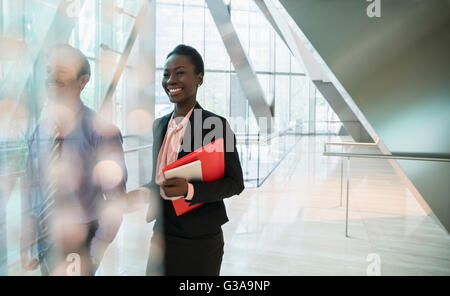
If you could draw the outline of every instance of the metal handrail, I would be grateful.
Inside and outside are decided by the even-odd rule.
[[[245,134],[248,135],[255,135],[258,140],[254,141],[249,140],[249,137],[241,137],[247,140],[245,141],[241,141],[237,140],[236,143],[237,144],[243,145],[260,144],[266,143],[272,139],[282,136],[286,135],[288,131],[292,130],[292,128],[289,128],[277,133],[273,133],[268,136],[264,137],[266,138],[261,138],[261,135],[257,133],[255,134]],[[237,134],[235,133],[235,135],[239,135]]]
[[[324,143],[324,153],[327,153],[327,146],[367,146],[365,147],[377,146],[379,142],[379,137],[378,137],[375,142],[371,143],[372,142],[328,142]]]
[[[249,145],[262,144],[266,141],[236,141],[236,144],[239,145]]]
[[[446,162],[450,162],[450,155],[442,154],[435,154],[427,153],[423,154],[403,153],[381,154],[372,154],[350,153],[343,153],[327,152],[325,145],[323,156],[336,156],[343,157],[347,158],[346,188],[346,213],[345,232],[345,236],[348,237],[348,214],[349,206],[348,208],[349,200],[350,171],[350,157],[363,158],[391,159],[406,160],[431,161]],[[343,168],[343,160],[341,163],[341,206],[342,204],[342,190]],[[374,146],[375,143],[364,143],[367,144],[373,144],[369,146]],[[378,138],[376,142],[378,144]],[[363,143],[359,143],[360,145]]]
[[[28,146],[24,145],[25,146],[11,147],[3,149],[0,149],[0,152],[4,153],[5,152],[18,151],[23,150],[28,148]]]
[[[138,151],[148,149],[154,146],[152,145],[154,144],[150,144],[148,145],[138,146],[133,148],[127,149],[124,150],[124,154],[125,154]]]
[[[132,148],[124,150],[124,154],[130,153],[134,152],[151,148],[153,145],[151,144],[149,145],[145,145]],[[26,170],[22,170],[17,172],[9,173],[4,175],[0,175],[0,177],[10,177],[15,176],[19,177],[24,175],[25,171]]]
[[[427,161],[450,162],[450,158],[443,157],[421,156],[414,156],[410,154],[402,154],[398,153],[388,154],[370,154],[348,153],[342,153],[328,152],[324,152],[323,155],[328,156],[352,157],[361,158],[369,158],[388,159],[411,160]]]

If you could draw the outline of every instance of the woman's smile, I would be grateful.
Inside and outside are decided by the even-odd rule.
[[[179,87],[174,87],[166,89],[168,90],[169,94],[171,97],[179,95],[182,92],[183,88]]]

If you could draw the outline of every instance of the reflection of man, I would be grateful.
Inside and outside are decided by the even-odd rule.
[[[49,99],[48,110],[29,140],[29,154],[22,198],[22,222],[21,255],[23,269],[34,270],[39,264],[43,275],[65,275],[69,265],[73,266],[69,258],[81,258],[80,274],[93,276],[108,244],[114,239],[122,220],[122,201],[127,175],[122,146],[122,139],[119,129],[103,121],[90,109],[83,105],[79,95],[90,79],[90,68],[88,60],[80,51],[68,45],[58,44],[50,50],[47,71],[46,87]]]

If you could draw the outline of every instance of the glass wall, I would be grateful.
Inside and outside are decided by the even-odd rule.
[[[220,35],[205,2],[196,0],[171,1],[157,0],[157,21],[156,62],[157,67],[156,104],[156,117],[160,117],[172,110],[168,99],[158,82],[160,81],[162,68],[167,54],[179,43],[183,43],[193,46],[202,54],[205,64],[205,79],[197,98],[201,105],[219,114],[229,118],[234,130],[239,133],[258,133],[258,127],[240,85]],[[303,126],[307,132],[308,115],[307,111],[309,99],[304,92],[310,84],[301,66],[297,63],[284,43],[277,35],[253,1],[245,0],[233,0],[229,2],[231,9],[231,19],[243,47],[256,73],[268,103],[274,105],[277,126],[281,132],[291,126]],[[250,122],[249,126],[245,127],[232,124],[235,117],[240,117]]]
[[[113,0],[79,1],[39,0],[1,0],[0,5],[0,168],[0,275],[11,274],[22,274],[20,263],[21,190],[26,160],[28,155],[27,142],[39,119],[47,113],[47,98],[44,89],[46,54],[44,49],[49,48],[46,42],[57,43],[68,43],[82,51],[88,58],[91,68],[90,80],[81,94],[81,98],[85,105],[99,112],[103,102],[135,22],[135,17],[142,6],[143,0]],[[109,119],[119,127],[124,137],[124,149],[135,147],[141,142],[133,138],[133,132],[127,128],[128,114],[127,106],[134,101],[135,89],[140,87],[133,84],[133,58],[139,50],[139,39],[122,74],[112,98],[112,113]],[[139,183],[139,154],[130,153],[125,155],[130,179],[129,188],[135,188]],[[40,274],[39,270],[26,274]],[[79,14],[75,19],[72,14]],[[150,120],[154,117],[152,110]]]
[[[319,91],[316,90],[316,134],[338,134],[342,124],[336,114],[331,108]]]
[[[20,232],[20,189],[28,151],[26,143],[30,133],[46,110],[46,94],[43,86],[45,78],[43,72],[45,64],[38,57],[48,40],[68,43],[79,49],[88,57],[91,68],[91,79],[80,96],[85,105],[100,112],[113,77],[126,46],[144,0],[95,0],[73,1],[82,5],[69,8],[79,10],[78,17],[71,19],[57,15],[58,8],[65,2],[57,0],[0,0],[0,225],[0,274],[20,274],[19,236]],[[170,112],[173,108],[161,86],[162,71],[166,56],[177,44],[184,43],[195,47],[204,58],[205,70],[204,82],[199,90],[197,99],[203,107],[227,118],[238,137],[241,161],[248,180],[263,180],[296,142],[292,134],[288,137],[263,141],[258,134],[258,126],[222,40],[204,0],[155,0],[154,64],[136,72],[142,45],[138,37],[111,99],[111,112],[106,114],[119,127],[125,140],[125,149],[151,144],[151,124],[154,119]],[[252,0],[229,0],[231,20],[263,90],[267,102],[274,110],[276,124],[280,133],[287,130],[295,134],[337,133],[338,119],[306,75],[301,65],[295,59]],[[128,188],[132,189],[144,183],[151,176],[146,172],[142,172],[144,164],[152,161],[137,153],[126,154],[129,177]],[[150,83],[142,87],[137,76],[150,77]],[[309,130],[311,117],[316,119],[315,130]],[[142,93],[153,98],[143,104]],[[256,139],[261,140],[261,144],[250,144]],[[57,40],[50,38],[59,34],[63,36]],[[243,119],[247,124],[239,124]]]
[[[170,112],[173,108],[160,84],[162,68],[167,55],[176,45],[183,43],[195,47],[204,58],[205,66],[204,84],[199,91],[197,99],[202,106],[229,119],[235,132],[247,134],[258,132],[258,127],[241,87],[223,42],[205,2],[201,0],[182,0],[178,1],[162,0],[157,0],[156,13],[156,97],[155,116],[159,117]],[[300,134],[311,134],[309,127],[309,103],[317,101],[311,99],[311,95],[319,97],[315,116],[323,121],[320,125],[316,125],[318,133],[334,133],[336,128],[325,129],[331,125],[336,127],[337,123],[326,122],[337,118],[325,101],[320,99],[320,94],[305,74],[304,70],[292,55],[287,47],[252,0],[233,0],[226,2],[230,4],[231,19],[235,30],[257,76],[264,92],[266,101],[274,107],[276,122],[279,132],[293,127]],[[249,126],[232,125],[238,116],[249,122]]]

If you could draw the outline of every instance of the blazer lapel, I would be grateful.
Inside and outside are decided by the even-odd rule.
[[[156,169],[157,161],[162,144],[164,138],[167,130],[169,120],[171,117],[173,110],[172,112],[161,118],[161,122],[158,125],[156,130],[155,131],[153,147],[153,171],[157,170]]]
[[[158,154],[161,148],[163,140],[167,131],[169,119],[171,118],[173,111],[162,118],[161,117],[161,121],[156,132],[155,142],[154,144],[157,148]]]
[[[194,119],[194,116],[196,109],[204,110],[203,109],[197,101],[194,107],[194,108],[194,109],[189,119],[189,124],[186,128],[179,151],[178,152],[178,159],[192,152],[198,148],[199,148],[197,144],[196,146],[194,142],[194,137],[196,129],[196,128],[202,128],[202,126],[198,127],[196,125],[196,123]],[[189,138],[190,136],[190,151],[185,151],[181,149],[183,149],[183,145],[188,136]],[[186,132],[188,127],[189,129],[190,127],[190,132]],[[201,118],[201,124],[203,124],[203,118]],[[202,139],[201,139],[203,142],[203,130],[202,133]],[[198,121],[197,124],[199,123]],[[200,145],[201,147],[201,142]]]

